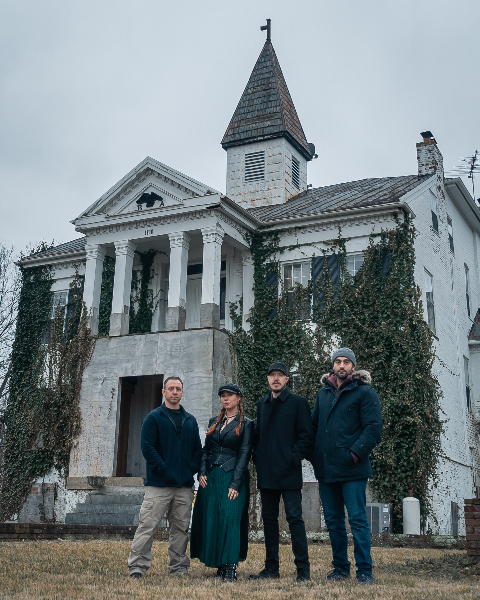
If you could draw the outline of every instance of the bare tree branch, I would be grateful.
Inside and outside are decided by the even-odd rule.
[[[19,268],[15,265],[14,260],[15,250],[13,246],[9,246],[0,240],[0,380],[2,383],[0,389],[0,408],[3,403],[2,401],[6,395],[8,390],[7,382],[10,369],[10,363],[11,351],[15,334],[15,328],[21,284],[21,274]]]

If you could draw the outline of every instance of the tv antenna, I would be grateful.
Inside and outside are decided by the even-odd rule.
[[[459,157],[460,164],[454,167],[450,173],[453,175],[466,176],[472,180],[472,184],[473,198],[476,203],[475,192],[475,188],[474,183],[476,174],[480,173],[480,152],[476,149],[472,156],[464,157]]]

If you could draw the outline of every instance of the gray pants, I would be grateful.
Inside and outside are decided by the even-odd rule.
[[[151,549],[158,525],[168,507],[167,516],[170,530],[169,535],[169,574],[181,575],[187,573],[190,561],[186,553],[188,541],[188,531],[194,494],[193,488],[185,487],[179,488],[146,486],[144,500],[140,509],[139,524],[135,534],[128,560],[129,574],[136,573],[144,574],[151,567],[152,561]]]

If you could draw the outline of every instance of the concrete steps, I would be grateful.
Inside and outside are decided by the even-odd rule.
[[[144,495],[144,488],[139,488],[103,487],[88,494],[84,503],[76,503],[75,512],[66,514],[65,524],[96,525],[110,525],[137,526],[139,523],[139,514]],[[166,527],[167,523],[166,519],[162,519],[158,526],[162,527]]]
[[[107,514],[85,513],[77,512],[77,508],[75,513],[68,513],[65,520],[66,524],[98,525],[112,525],[137,526],[139,522],[139,517],[138,512],[134,512],[121,514]]]

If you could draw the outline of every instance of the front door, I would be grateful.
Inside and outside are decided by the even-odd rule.
[[[187,279],[186,297],[186,321],[185,325],[186,329],[196,328],[200,328],[200,313],[202,290],[202,274],[197,274],[195,275],[189,275]]]
[[[149,412],[161,405],[162,399],[163,375],[148,375],[150,376],[128,377],[121,378],[121,400],[117,446],[116,477],[144,477],[146,473],[146,465],[141,450],[140,440],[141,428],[143,421]]]

